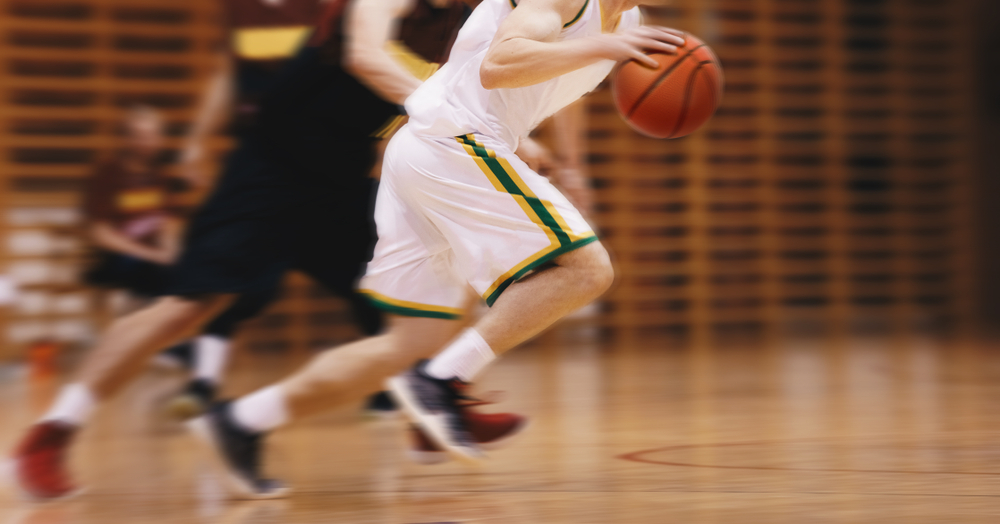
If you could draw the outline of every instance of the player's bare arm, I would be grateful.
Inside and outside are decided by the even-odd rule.
[[[190,182],[196,185],[201,185],[207,180],[203,170],[207,139],[220,128],[225,120],[232,102],[234,88],[232,56],[228,51],[219,50],[214,57],[214,69],[201,95],[196,116],[182,151],[180,161],[180,174]]]
[[[158,246],[149,246],[134,240],[118,231],[109,221],[97,221],[89,227],[89,235],[91,240],[95,245],[110,251],[126,255],[158,264],[169,264],[173,262],[174,256],[168,249]]]
[[[359,81],[386,100],[401,105],[409,95],[420,86],[421,81],[392,58],[386,47],[389,41],[393,39],[398,30],[399,20],[406,16],[415,4],[414,0],[356,0],[350,3],[345,14],[345,44],[343,60],[344,69],[356,77]]]
[[[634,59],[653,67],[657,66],[656,62],[644,55],[644,49],[672,53],[683,43],[682,32],[657,26],[644,26],[620,33],[606,33],[598,36],[570,41],[556,41],[563,27],[572,20],[584,5],[585,0],[522,0],[501,25],[480,68],[481,81],[484,88],[489,89],[525,87],[546,81],[606,59],[618,61]],[[606,9],[607,20],[615,20],[626,10],[638,4],[630,0],[617,1],[612,0],[604,4],[618,9]]]
[[[168,216],[164,222],[156,237],[156,246],[165,253],[169,264],[175,263],[181,253],[184,227],[184,223],[179,217],[173,216]]]

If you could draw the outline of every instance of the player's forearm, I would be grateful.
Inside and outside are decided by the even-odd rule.
[[[122,234],[106,222],[97,222],[90,227],[90,238],[95,245],[109,251],[156,263],[163,263],[167,254],[162,250],[139,243]]]
[[[418,88],[421,81],[393,59],[386,50],[387,43],[396,38],[399,20],[414,7],[414,0],[355,0],[349,4],[345,16],[345,46],[343,61],[345,69],[367,87],[384,99],[396,104],[402,104],[410,94]]]
[[[227,54],[221,53],[217,58],[216,69],[206,84],[199,101],[197,113],[188,136],[187,143],[188,147],[197,147],[222,126],[223,122],[227,119],[232,100],[233,88],[233,76],[231,59]]]
[[[394,60],[382,49],[349,50],[345,57],[345,69],[367,87],[387,101],[400,105],[420,86],[421,81]]]
[[[594,37],[568,41],[546,42],[520,37],[515,37],[495,44],[488,52],[480,68],[480,76],[483,87],[487,89],[513,88],[526,87],[544,82],[582,68],[604,59],[601,49],[600,38]]]
[[[181,249],[181,242],[183,227],[182,221],[175,217],[169,217],[164,223],[158,234],[157,241],[157,246],[160,251],[166,255],[169,259],[174,260],[178,257]]]

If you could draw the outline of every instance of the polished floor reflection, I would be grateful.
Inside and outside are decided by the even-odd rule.
[[[506,390],[505,400],[491,409],[527,413],[533,420],[526,432],[479,470],[453,464],[421,467],[406,460],[404,424],[400,420],[365,421],[354,406],[292,427],[272,436],[268,472],[289,481],[297,491],[288,501],[230,502],[181,427],[160,415],[160,402],[179,382],[179,377],[151,372],[102,412],[83,436],[74,456],[74,469],[90,490],[75,500],[43,507],[18,501],[4,489],[0,494],[0,523],[36,524],[119,523],[384,523],[389,524],[494,523],[583,524],[596,523],[994,523],[1000,520],[1000,345],[922,340],[859,340],[848,343],[788,342],[756,347],[727,344],[687,349],[663,339],[619,339],[600,342],[550,336],[501,359],[479,386],[480,391]],[[14,368],[0,370],[0,445],[8,450],[25,424],[41,410],[56,387],[54,381],[30,380]],[[245,392],[292,369],[298,359],[280,355],[242,355],[234,367],[229,393]]]

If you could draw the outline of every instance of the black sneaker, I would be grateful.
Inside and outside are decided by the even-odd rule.
[[[168,401],[166,408],[170,415],[179,420],[185,420],[204,414],[215,398],[217,387],[212,383],[203,379],[196,379],[189,382],[182,392]]]
[[[381,391],[370,396],[367,401],[364,410],[367,415],[373,418],[387,418],[395,416],[398,410],[398,407],[389,393],[385,391]]]
[[[465,398],[462,392],[464,383],[457,379],[445,380],[435,378],[426,374],[425,370],[426,360],[400,375],[387,380],[387,387],[404,412],[442,449],[460,460],[470,463],[479,463],[485,456],[471,434],[461,413],[460,401]]]
[[[262,478],[259,473],[263,434],[249,432],[237,426],[232,420],[230,410],[231,403],[226,402],[213,404],[206,414],[187,422],[188,429],[207,447],[214,464],[223,475],[227,487],[236,498],[247,499],[267,499],[287,497],[288,489],[281,481]]]

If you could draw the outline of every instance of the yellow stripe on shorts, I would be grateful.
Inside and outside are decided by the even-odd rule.
[[[550,241],[550,245],[529,257],[495,280],[483,295],[488,305],[492,305],[496,299],[509,285],[528,272],[542,264],[564,253],[596,240],[596,236],[591,231],[581,235],[574,234],[552,203],[538,198],[521,178],[506,159],[496,156],[495,151],[488,149],[476,140],[473,134],[455,137],[474,160],[496,189],[512,196],[533,223],[537,224],[545,233]]]
[[[359,289],[358,292],[367,296],[374,306],[387,312],[410,317],[415,317],[449,319],[458,319],[462,317],[464,312],[460,309],[447,307],[424,304],[396,299],[391,298],[369,289]]]

